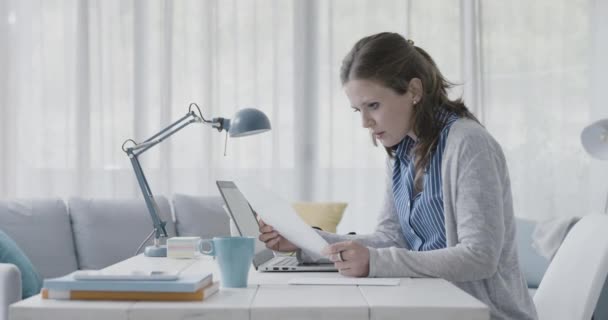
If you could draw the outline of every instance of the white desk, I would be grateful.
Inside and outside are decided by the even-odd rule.
[[[294,277],[310,276],[337,277],[338,273],[259,273],[252,269],[249,276],[249,288],[237,289],[223,288],[216,294],[201,302],[121,302],[99,301],[66,301],[44,300],[38,295],[11,305],[9,315],[9,320],[62,319],[116,320],[187,319],[250,319],[254,320],[291,319],[350,319],[422,319],[489,320],[489,310],[485,305],[445,280],[439,279],[417,279],[403,278],[399,286],[388,287],[372,286],[299,286],[287,285],[287,281]],[[161,258],[148,258],[140,255],[111,266],[106,270],[161,270],[172,271],[181,270],[185,273],[214,272],[214,279],[221,279],[216,263],[207,256],[191,260],[180,260]]]

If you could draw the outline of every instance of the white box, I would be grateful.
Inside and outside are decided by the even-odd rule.
[[[172,237],[167,240],[167,257],[171,258],[190,259],[200,255],[199,246],[200,241],[200,237]]]

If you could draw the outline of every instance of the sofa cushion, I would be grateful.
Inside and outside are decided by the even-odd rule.
[[[545,272],[549,264],[548,260],[536,252],[532,245],[532,234],[536,225],[535,221],[518,218],[516,218],[516,239],[520,265],[529,288],[537,288],[540,283]]]
[[[94,199],[73,198],[69,199],[69,210],[73,229],[79,269],[100,269],[133,256],[141,243],[153,229],[153,223],[143,199]],[[159,215],[166,223],[166,229],[169,237],[175,236],[175,226],[173,221],[169,204],[167,199],[159,196],[155,198],[159,208]],[[153,237],[147,242],[152,244]]]
[[[177,234],[180,236],[199,236],[202,238],[211,238],[217,236],[230,236],[229,219],[222,207],[224,203],[220,197],[200,197],[180,194],[176,194],[173,198],[173,204],[176,221]]]
[[[15,265],[20,271],[22,287],[22,298],[24,299],[39,293],[42,285],[42,280],[40,276],[29,259],[12,239],[1,230],[0,231],[0,263],[9,263]]]
[[[27,256],[36,268],[39,274],[44,278],[61,276],[77,270],[77,260],[75,254],[73,236],[67,209],[63,201],[58,199],[38,200],[16,200],[4,202],[0,202],[0,225],[3,231],[14,240]]]

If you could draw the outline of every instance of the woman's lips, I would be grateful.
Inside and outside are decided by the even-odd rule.
[[[374,135],[377,139],[381,139],[383,136],[385,132],[377,132],[379,133],[374,133]]]

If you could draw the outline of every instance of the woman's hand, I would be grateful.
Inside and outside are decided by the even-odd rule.
[[[347,276],[358,277],[367,277],[369,274],[369,263],[370,258],[369,249],[355,241],[346,241],[332,244],[323,249],[323,253],[334,263],[340,274]]]
[[[274,251],[285,252],[290,252],[295,251],[299,248],[283,237],[276,231],[274,230],[272,226],[265,224],[260,218],[259,223],[259,230],[261,234],[259,237],[259,240],[265,243],[266,247]]]

